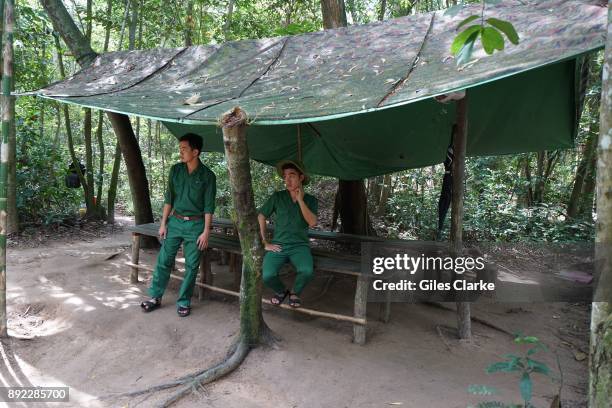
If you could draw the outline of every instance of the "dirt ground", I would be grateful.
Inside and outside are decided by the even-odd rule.
[[[70,387],[70,403],[38,404],[34,406],[117,407],[149,407],[171,394],[167,391],[127,400],[112,395],[166,382],[221,360],[238,329],[238,301],[219,298],[193,302],[193,313],[187,318],[178,318],[173,304],[177,290],[170,290],[164,298],[164,307],[148,315],[141,312],[139,304],[145,294],[150,275],[141,272],[142,284],[130,285],[128,261],[130,236],[125,229],[102,234],[51,236],[34,246],[22,245],[9,249],[7,283],[10,339],[2,341],[0,379],[4,386],[43,386],[60,385]],[[248,408],[253,407],[402,407],[463,408],[479,401],[494,400],[521,403],[516,374],[487,374],[484,369],[507,353],[521,352],[509,335],[474,321],[473,326],[474,340],[467,343],[454,339],[455,313],[429,305],[394,303],[389,324],[378,321],[378,305],[369,306],[368,342],[364,347],[351,343],[352,325],[265,307],[265,321],[281,339],[277,346],[254,349],[237,371],[176,404],[180,407]],[[473,315],[511,332],[520,332],[540,338],[551,349],[536,356],[549,365],[558,379],[561,366],[563,407],[586,407],[589,305],[561,303],[516,303],[473,306]],[[354,287],[352,279],[334,279],[324,296],[319,296],[329,280],[319,275],[304,294],[304,303],[311,308],[350,314]],[[548,407],[560,384],[537,374],[534,385],[534,405]],[[483,384],[497,388],[497,396],[479,397],[468,394],[470,384]],[[231,282],[226,266],[213,265],[216,282]],[[145,251],[140,261],[152,266],[155,251]]]

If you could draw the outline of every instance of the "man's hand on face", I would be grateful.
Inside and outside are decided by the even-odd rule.
[[[296,192],[296,198],[298,202],[302,202],[304,198],[304,191],[303,187],[300,182],[298,189],[297,187]]]
[[[197,240],[197,243],[199,250],[203,250],[207,248],[208,248],[208,243],[210,234],[210,230],[206,229],[202,234],[200,234]]]
[[[280,245],[268,243],[266,242],[264,245],[264,247],[266,251],[277,252],[281,252],[282,250],[281,246]]]

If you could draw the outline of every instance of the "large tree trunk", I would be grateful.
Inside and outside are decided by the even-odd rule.
[[[135,213],[136,225],[153,222],[153,217],[146,173],[138,144],[128,117],[122,114],[107,112],[108,116],[115,132],[125,160]],[[97,55],[92,49],[90,44],[77,27],[60,0],[41,0],[42,5],[51,19],[55,30],[60,34],[80,65],[85,66],[93,62]],[[143,237],[143,247],[157,246],[157,240],[153,237]]]
[[[363,180],[339,180],[335,208],[340,218],[341,224],[341,232],[362,235],[368,235],[373,232],[367,208],[367,195],[365,189],[365,185]],[[323,23],[324,29],[330,29],[347,26],[344,0],[321,0],[321,5],[323,16]]]
[[[13,0],[6,0],[6,8],[4,2],[0,0],[0,5],[5,13],[5,21],[3,25],[3,37],[4,35],[2,91],[1,105],[2,111],[2,142],[0,146],[0,337],[7,337],[6,288],[6,243],[7,225],[8,221],[7,216],[7,190],[9,158],[2,150],[7,149],[11,127],[14,127],[14,114],[15,104],[14,97],[11,96],[13,76],[13,40],[14,20],[13,13],[14,5]]]
[[[263,319],[261,308],[262,286],[262,266],[264,252],[260,237],[250,171],[249,156],[246,136],[247,116],[243,110],[237,107],[223,116],[221,120],[226,158],[228,165],[228,172],[234,206],[236,213],[239,238],[243,256],[242,277],[240,295],[241,336],[251,344],[257,344],[260,340]]]
[[[344,0],[321,0],[321,4],[323,19],[323,25],[324,29],[329,29],[342,27],[346,27],[347,23]]]
[[[589,400],[591,408],[609,407],[609,403],[612,399],[612,247],[612,80],[610,76],[612,72],[612,0],[608,1],[608,33],[605,51],[603,73],[600,121],[600,136],[598,146],[597,185],[597,221],[596,254],[599,273],[599,280],[595,300],[592,307],[591,328]]]

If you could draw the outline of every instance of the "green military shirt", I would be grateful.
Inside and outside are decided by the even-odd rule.
[[[165,204],[170,204],[175,212],[184,216],[192,216],[207,213],[213,214],[215,209],[216,185],[216,177],[214,173],[198,159],[198,167],[189,175],[186,163],[178,163],[172,166],[169,173],[168,184],[164,199]]]
[[[284,190],[273,193],[259,210],[259,213],[268,218],[275,213],[274,223],[275,227],[272,243],[282,245],[287,245],[308,244],[308,225],[302,214],[298,203],[293,201],[288,190]],[[308,208],[316,215],[318,211],[318,201],[314,196],[304,193],[304,201]]]

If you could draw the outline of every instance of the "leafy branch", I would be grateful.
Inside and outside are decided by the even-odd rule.
[[[480,38],[482,46],[485,51],[488,55],[492,55],[496,50],[501,51],[505,48],[504,34],[510,42],[516,46],[519,42],[519,37],[513,25],[508,21],[503,20],[491,17],[485,19],[485,3],[494,4],[498,4],[500,0],[482,0],[482,6],[480,15],[472,15],[466,18],[458,24],[457,30],[468,26],[456,36],[451,46],[451,54],[457,58],[457,66],[462,65],[468,62],[471,58],[476,41]],[[450,7],[444,14],[455,15],[463,5]],[[468,25],[476,20],[480,20],[480,24],[476,24]]]

